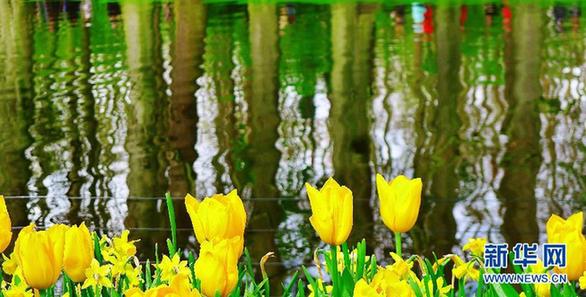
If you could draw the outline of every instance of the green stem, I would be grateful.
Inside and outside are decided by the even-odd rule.
[[[332,264],[331,265],[332,269],[331,274],[332,280],[333,292],[332,296],[336,297],[342,295],[338,293],[340,289],[339,276],[338,270],[337,251],[337,247],[331,244],[330,248]]]
[[[396,254],[400,257],[402,258],[402,254],[401,237],[401,233],[399,232],[395,232],[395,240]]]

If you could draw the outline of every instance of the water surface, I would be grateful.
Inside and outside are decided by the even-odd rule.
[[[401,174],[423,178],[424,198],[419,221],[407,240],[407,253],[449,253],[471,237],[486,236],[495,242],[536,242],[544,239],[544,223],[551,213],[565,215],[586,208],[586,22],[580,1],[566,3],[438,5],[371,3],[205,3],[199,0],[180,0],[152,3],[144,1],[31,2],[0,0],[0,192],[6,195],[15,229],[33,222],[42,227],[58,222],[87,223],[95,230],[114,234],[127,227],[141,240],[142,258],[150,255],[169,236],[166,210],[160,198],[168,191],[176,198],[180,245],[191,248],[196,244],[181,198],[188,192],[200,198],[238,188],[249,212],[247,243],[255,260],[270,250],[279,255],[270,272],[278,279],[286,278],[297,265],[310,262],[319,241],[308,223],[310,212],[303,185],[307,182],[320,185],[331,175],[354,192],[354,228],[351,241],[366,238],[373,252],[384,260],[392,247],[391,233],[380,223],[374,178],[377,172],[389,177]]]

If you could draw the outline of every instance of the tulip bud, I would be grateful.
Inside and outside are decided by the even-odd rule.
[[[94,247],[90,232],[85,225],[85,222],[78,226],[72,226],[65,234],[64,258],[63,263],[65,273],[75,282],[83,282],[86,278],[85,271],[91,264],[92,260],[94,257]]]
[[[62,268],[64,241],[64,234],[67,229],[65,225],[56,225],[45,231],[36,231],[31,228],[20,232],[17,240],[18,242],[15,251],[19,265],[22,270],[22,274],[28,286],[37,289],[45,289],[51,287],[59,278]]]
[[[226,195],[218,194],[205,198],[201,203],[192,196],[188,194],[185,198],[185,204],[192,223],[197,240],[201,243],[212,240],[226,239],[238,236],[243,238],[246,221],[246,213],[241,199],[238,195],[236,189]]]
[[[566,268],[561,268],[555,267],[555,271],[558,273],[563,273],[567,274],[569,280],[573,281],[578,280],[586,269],[586,239],[582,233],[583,219],[583,212],[579,212],[572,215],[566,220],[556,215],[552,215],[546,224],[546,230],[549,243],[562,243],[566,244]]]
[[[195,264],[195,275],[201,282],[201,287],[202,293],[206,296],[215,296],[217,292],[222,296],[226,296],[235,288],[238,278],[238,269],[237,265],[239,256],[238,252],[228,240],[223,240],[218,242],[205,241],[201,245],[200,254]]]
[[[319,191],[307,183],[305,184],[312,211],[312,215],[309,219],[311,224],[320,237],[322,241],[331,245],[340,245],[346,241],[352,229],[353,223],[353,199],[352,192],[347,187],[339,185],[333,178],[329,178]]]
[[[11,225],[11,221],[5,202],[4,197],[0,194],[0,253],[4,252],[7,247],[10,243],[12,236]]]
[[[417,220],[418,215],[421,202],[422,182],[420,178],[412,179],[411,180],[404,176],[399,176],[388,183],[381,175],[377,174],[376,179],[377,190],[380,202],[380,214],[385,225],[394,232],[404,233],[412,229]]]

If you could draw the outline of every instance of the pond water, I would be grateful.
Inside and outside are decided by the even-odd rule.
[[[551,213],[563,215],[586,208],[586,26],[583,1],[529,4],[477,3],[462,6],[448,5],[364,3],[254,3],[205,3],[200,0],[160,2],[135,1],[33,2],[0,0],[0,190],[6,197],[15,229],[33,222],[43,227],[58,222],[79,223],[84,220],[96,230],[113,234],[129,227],[132,237],[139,238],[143,258],[153,253],[156,242],[162,247],[170,232],[162,196],[168,191],[176,198],[180,246],[192,248],[196,243],[181,199],[188,191],[199,198],[237,188],[245,200],[249,215],[247,243],[254,260],[271,250],[279,255],[269,271],[278,279],[286,278],[295,267],[311,261],[319,241],[308,223],[309,207],[303,183],[321,184],[331,175],[354,192],[354,226],[351,241],[366,238],[371,250],[384,260],[392,247],[391,235],[380,221],[373,175],[378,172],[388,177],[403,174],[423,178],[424,195],[420,217],[406,244],[406,253],[441,254],[453,251],[470,237],[486,236],[495,242],[531,242],[544,240],[544,223]]]

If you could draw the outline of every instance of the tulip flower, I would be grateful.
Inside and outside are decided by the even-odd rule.
[[[5,202],[4,197],[0,194],[0,253],[4,252],[7,247],[10,243],[12,236],[11,225],[11,221]]]
[[[185,198],[185,204],[192,223],[197,240],[201,244],[206,241],[216,241],[224,239],[230,239],[235,237],[239,237],[242,244],[242,248],[240,248],[240,253],[242,252],[244,233],[247,217],[243,204],[235,189],[226,195],[218,194],[205,198],[201,203],[188,193]]]
[[[205,241],[201,245],[200,254],[195,264],[195,275],[201,282],[201,291],[206,296],[216,296],[216,292],[223,296],[227,296],[235,287],[238,280],[238,252],[228,240],[223,240],[218,242]]]
[[[91,235],[84,222],[78,226],[73,226],[65,232],[65,236],[64,257],[63,261],[65,273],[75,282],[82,282],[86,279],[85,270],[90,267],[91,262],[94,257],[94,246]]]
[[[548,242],[552,243],[559,242],[560,238],[566,234],[571,233],[582,233],[583,223],[583,212],[579,212],[572,215],[566,220],[554,214],[549,219],[546,224],[546,230]]]
[[[410,179],[401,175],[388,182],[378,173],[376,179],[377,190],[380,201],[380,211],[382,219],[385,225],[394,232],[398,232],[402,233],[407,232],[413,227],[417,219],[421,202],[422,182],[420,178]]]
[[[64,241],[64,234],[67,229],[65,225],[56,225],[45,231],[35,231],[31,228],[21,231],[17,240],[18,244],[15,250],[17,261],[21,269],[24,279],[29,286],[36,289],[45,289],[51,287],[59,278],[62,268]]]
[[[340,186],[333,178],[329,178],[319,191],[307,183],[305,184],[311,207],[312,215],[309,219],[311,224],[323,242],[327,243],[333,246],[340,245],[346,241],[352,229],[353,223],[353,198],[351,190],[344,186]]]
[[[421,202],[422,182],[420,178],[410,179],[402,175],[400,175],[388,183],[380,174],[377,174],[376,179],[377,190],[380,202],[380,212],[383,223],[395,233],[397,255],[402,256],[401,247],[401,233],[409,231],[413,227],[417,220],[418,215]]]
[[[552,215],[546,224],[546,230],[549,243],[562,243],[566,244],[566,268],[561,268],[555,267],[554,270],[558,273],[566,273],[570,281],[578,280],[586,269],[586,237],[582,234],[583,218],[583,212],[579,212],[572,215],[566,220],[556,215]]]

